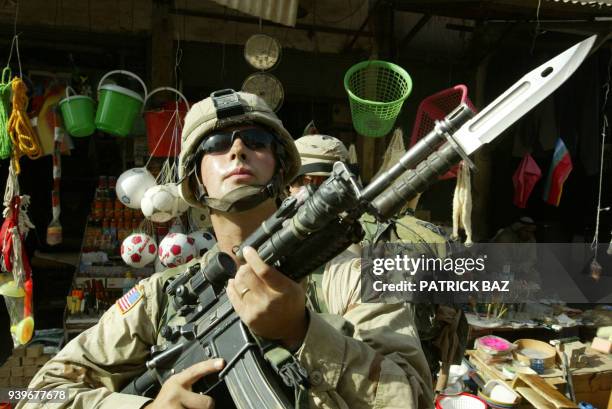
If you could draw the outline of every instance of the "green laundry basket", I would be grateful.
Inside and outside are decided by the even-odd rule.
[[[344,76],[344,87],[348,94],[354,128],[361,135],[371,137],[383,137],[391,131],[405,99],[409,96],[412,88],[412,81],[408,73],[400,66],[384,61],[372,60],[359,63],[351,67]]]

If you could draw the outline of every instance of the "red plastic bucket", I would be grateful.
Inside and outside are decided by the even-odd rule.
[[[161,87],[152,91],[147,97],[145,103],[145,107],[151,96],[157,92],[165,91],[174,92],[180,97],[181,101],[169,101],[163,104],[161,109],[145,111],[144,117],[146,128],[148,148],[152,157],[163,157],[176,156],[180,153],[181,133],[185,115],[189,108],[189,104],[183,94],[171,87]]]

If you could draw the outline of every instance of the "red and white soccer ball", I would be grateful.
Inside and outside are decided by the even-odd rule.
[[[129,266],[137,268],[141,268],[155,260],[157,252],[157,246],[154,239],[149,235],[142,233],[134,233],[126,238],[122,243],[120,253],[123,260]]]
[[[197,255],[200,257],[204,255],[208,251],[216,244],[216,240],[212,234],[205,230],[198,230],[187,235],[195,240],[195,246],[197,251]]]
[[[195,244],[195,239],[184,234],[180,233],[169,233],[164,237],[159,246],[158,255],[162,264],[167,267],[175,267],[186,263],[192,260],[197,254],[197,250]]]

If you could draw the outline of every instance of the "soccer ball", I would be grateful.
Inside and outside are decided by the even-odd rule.
[[[158,185],[148,188],[142,197],[141,208],[145,217],[156,223],[164,223],[185,212],[188,208],[188,204],[180,197],[176,184],[170,183],[171,184]]]
[[[161,263],[167,267],[175,267],[186,263],[192,260],[197,254],[197,250],[195,246],[195,239],[184,234],[180,233],[170,233],[164,237],[159,246],[158,255]]]
[[[140,209],[141,201],[146,190],[156,185],[155,179],[146,168],[134,168],[126,171],[120,175],[116,183],[116,194],[120,201],[126,206],[133,209]]]
[[[205,230],[198,230],[187,235],[195,240],[195,245],[197,252],[197,254],[201,257],[208,251],[216,244],[216,241],[212,234]]]
[[[126,238],[122,243],[120,251],[121,256],[124,262],[131,267],[140,268],[155,260],[157,252],[157,245],[152,237],[143,233],[134,233]]]

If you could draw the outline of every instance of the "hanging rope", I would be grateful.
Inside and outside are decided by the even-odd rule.
[[[7,159],[11,153],[11,141],[8,132],[8,119],[10,112],[10,89],[11,81],[10,83],[11,71],[9,67],[5,67],[2,72],[2,78],[0,84],[0,159]]]
[[[603,186],[604,156],[606,140],[606,136],[608,129],[608,120],[605,109],[606,109],[611,83],[612,54],[608,63],[608,74],[606,83],[603,85],[604,91],[604,99],[601,111],[603,114],[601,137],[602,137],[601,147],[600,168],[598,190],[598,195],[595,226],[595,230],[593,240],[591,244],[591,248],[595,253],[595,259],[597,258],[599,239],[600,216],[602,211],[609,210],[609,208],[602,208],[601,201]]]
[[[31,125],[31,123],[26,111],[28,103],[27,91],[27,87],[21,78],[15,77],[12,82],[12,112],[8,124],[8,130],[13,146],[13,159],[16,163],[15,166],[17,174],[20,174],[19,158],[25,154],[31,159],[36,159],[40,157],[42,153],[41,145],[37,135]]]

